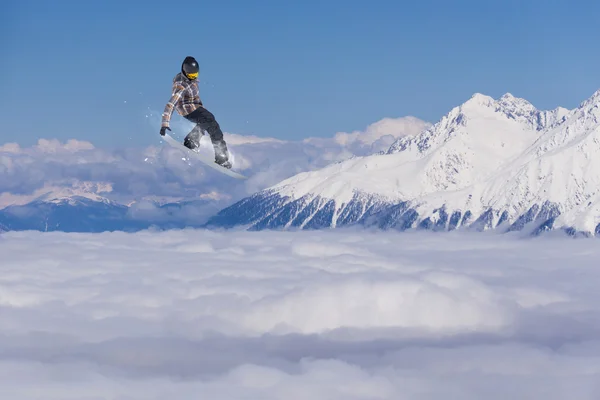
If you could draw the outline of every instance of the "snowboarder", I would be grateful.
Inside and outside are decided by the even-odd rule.
[[[207,131],[211,139],[215,154],[215,162],[224,167],[229,169],[233,166],[230,161],[226,143],[223,137],[223,133],[213,114],[204,107],[199,95],[198,79],[199,71],[199,66],[194,57],[189,56],[184,59],[181,70],[173,79],[172,96],[166,105],[163,113],[160,133],[163,137],[168,129],[170,132],[169,124],[172,113],[174,109],[182,116],[197,125],[188,133],[184,140],[184,146],[192,150],[198,147],[200,143],[200,137]]]

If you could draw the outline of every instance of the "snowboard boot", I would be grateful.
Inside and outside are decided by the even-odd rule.
[[[231,163],[227,158],[227,156],[221,155],[216,155],[215,158],[215,163],[228,169],[230,169],[232,168],[232,164]]]
[[[186,137],[185,137],[183,145],[191,150],[194,150],[199,147],[200,139],[200,137],[205,134],[196,126],[192,131],[190,131]]]
[[[228,153],[226,145],[222,142],[223,143],[215,143],[214,145],[215,157],[215,163],[228,169],[232,169],[232,164],[228,159]]]

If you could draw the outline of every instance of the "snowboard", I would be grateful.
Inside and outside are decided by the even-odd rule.
[[[229,176],[233,178],[242,180],[244,179],[248,179],[247,177],[239,173],[226,168],[219,165],[214,161],[214,157],[203,154],[192,150],[186,147],[181,143],[173,138],[169,134],[165,134],[163,137],[166,142],[173,147],[182,150],[188,154],[219,172]]]

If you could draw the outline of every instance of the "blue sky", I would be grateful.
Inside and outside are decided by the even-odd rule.
[[[0,143],[14,141],[28,146],[43,138],[90,140],[97,146],[126,147],[159,143],[158,126],[145,117],[149,111],[160,112],[169,98],[171,81],[185,56],[193,55],[200,61],[201,97],[226,132],[299,140],[307,136],[328,137],[339,131],[359,130],[382,118],[411,115],[433,122],[477,91],[496,97],[508,92],[526,98],[539,108],[573,107],[600,88],[600,4],[596,1],[430,1],[265,1],[127,2],[35,1],[21,0],[4,2],[0,19],[2,58],[0,62],[0,116],[3,122],[0,132]]]

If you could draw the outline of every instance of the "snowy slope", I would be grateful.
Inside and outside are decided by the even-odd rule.
[[[501,224],[511,230],[524,229],[528,223],[535,221],[534,229],[550,229],[558,226],[594,234],[600,221],[600,204],[597,189],[600,178],[599,118],[600,90],[574,110],[560,108],[550,111],[540,111],[527,101],[507,94],[496,100],[479,94],[452,110],[436,124],[418,136],[401,138],[384,154],[356,158],[315,171],[299,174],[226,209],[209,221],[212,226],[250,225],[252,229],[273,228],[321,228],[359,223],[381,227],[454,229],[463,225],[475,226],[482,229],[495,228]]]
[[[413,198],[444,190],[458,190],[484,178],[521,153],[539,137],[539,131],[556,122],[567,112],[563,109],[547,112],[537,111],[529,102],[506,95],[497,101],[489,97],[477,94],[463,105],[454,109],[437,124],[419,136],[403,138],[394,144],[385,156],[376,155],[358,158],[317,171],[297,175],[274,186],[281,194],[297,198],[309,193],[343,201],[351,199],[354,189],[385,196],[391,200]]]
[[[546,202],[555,206],[560,215],[556,220],[559,225],[572,227],[585,232],[594,232],[600,221],[600,90],[596,94],[566,116],[562,123],[549,129],[508,168],[475,189],[481,193],[482,205],[488,205],[496,209],[510,210],[515,215],[534,204]]]
[[[33,202],[43,202],[59,204],[64,203],[72,205],[76,205],[80,204],[82,200],[88,200],[90,201],[108,204],[117,204],[110,200],[91,191],[77,190],[67,187],[62,187],[58,188],[55,188],[51,191],[37,197]]]

